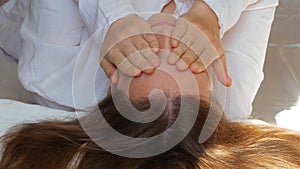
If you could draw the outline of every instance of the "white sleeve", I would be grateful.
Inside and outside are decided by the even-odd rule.
[[[116,20],[133,13],[136,13],[136,11],[133,7],[130,0],[121,0],[123,1],[117,0],[99,0],[98,5],[98,6],[105,16],[109,24],[113,23]]]
[[[81,67],[81,74],[74,79],[73,76],[78,59],[81,55],[83,47],[86,47],[86,42],[90,36],[97,32],[97,39],[101,40],[105,35],[106,29],[100,29],[106,27],[117,18],[128,14],[130,10],[126,10],[122,12],[123,7],[130,6],[130,3],[126,5],[124,4],[131,1],[83,0],[31,0],[29,10],[24,19],[20,32],[23,42],[19,62],[18,74],[23,87],[41,97],[37,102],[41,104],[51,106],[60,107],[60,106],[77,108],[73,101],[73,84],[82,84],[84,88],[84,82],[89,75],[88,69],[95,64],[98,66],[98,55],[89,55],[96,52],[100,47],[93,44],[91,52],[85,54],[84,66]],[[106,76],[101,66],[95,80],[97,85],[96,90],[96,96],[97,102],[106,96],[109,85],[109,80]],[[80,108],[88,107],[90,103],[90,95],[80,95],[86,102]]]
[[[221,104],[225,102],[224,110],[227,116],[230,120],[243,120],[249,117],[252,111],[252,103],[263,79],[263,68],[267,46],[271,27],[274,17],[275,9],[278,4],[277,0],[261,0],[247,7],[240,17],[236,25],[226,33],[222,39],[224,50],[226,54],[229,72],[233,80],[233,85],[226,90],[226,97],[223,97],[221,92],[224,87],[214,77],[216,93]]]
[[[221,37],[230,29],[237,23],[243,11],[245,11],[247,7],[257,2],[264,1],[263,3],[278,3],[277,0],[266,0],[269,2],[267,2],[263,0],[217,0],[219,1],[213,0],[204,0],[211,8],[216,14],[218,17],[219,21],[219,25],[221,28],[220,33]]]
[[[0,7],[0,50],[4,51],[6,55],[10,56],[17,60],[18,60],[22,42],[19,32],[22,22],[27,10],[29,2],[28,0],[20,0],[22,1],[14,0],[9,0],[9,1],[4,4],[4,5]]]
[[[18,67],[18,76],[23,86],[28,90],[41,96],[48,101],[57,104],[68,107],[74,107],[72,95],[73,95],[72,86],[73,83],[80,83],[86,74],[82,73],[74,82],[73,76],[74,70],[80,51],[86,40],[83,40],[87,37],[84,25],[78,11],[78,4],[73,0],[31,0],[30,9],[25,17],[20,31],[23,41]],[[102,70],[100,75],[103,79],[96,79],[99,84],[99,88],[100,92],[98,92],[97,99],[105,97],[109,83],[109,81]],[[90,66],[88,65],[81,68],[84,70]],[[89,56],[85,57],[89,60]]]
[[[77,0],[79,6],[80,14],[85,24],[88,29],[90,34],[94,34],[96,30],[102,29],[103,23],[110,25],[117,20],[131,14],[137,13],[130,0]]]

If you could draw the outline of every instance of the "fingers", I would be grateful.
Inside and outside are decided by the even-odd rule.
[[[159,42],[155,35],[152,33],[146,33],[148,34],[143,34],[143,38],[147,41],[150,47],[153,51],[154,52],[158,52],[160,47],[159,44]]]
[[[145,21],[143,21],[142,26],[139,27],[139,35],[143,35],[139,37],[141,38],[139,39],[144,39],[147,43],[149,47],[147,48],[151,48],[153,51],[154,52],[158,52],[159,50],[159,44],[158,40],[154,34],[150,25]]]
[[[197,74],[202,72],[206,70],[206,68],[202,62],[200,58],[198,58],[195,62],[190,65],[190,68],[192,72]]]
[[[211,64],[219,81],[225,86],[229,86],[228,87],[232,85],[232,80],[229,75],[228,72],[226,61],[226,58],[224,54],[223,56],[222,56],[216,60]]]
[[[154,68],[160,66],[160,60],[155,53],[159,51],[159,43],[156,37],[153,33],[150,25],[142,18],[136,15],[129,15],[125,17],[118,20],[111,25],[106,35],[102,46],[101,53],[101,57],[105,56],[104,58],[105,60],[101,62],[101,66],[102,66],[107,76],[114,77],[112,72],[116,72],[115,69],[119,70],[126,75],[131,76],[139,76],[143,70],[144,73],[152,73]]]
[[[104,70],[108,70],[110,71],[106,73],[111,76],[111,66],[107,67],[108,63],[106,61],[110,61],[113,66],[117,67],[120,71],[126,75],[131,76],[139,76],[142,70],[145,73],[149,74],[153,72],[154,71],[154,67],[158,67],[160,64],[160,60],[156,54],[151,50],[149,45],[147,41],[144,39],[142,35],[138,35],[136,36],[129,38],[131,39],[126,39],[120,42],[109,51],[106,56],[106,60],[101,66],[106,66]]]
[[[172,51],[173,55],[170,55],[168,59],[169,64],[176,64],[177,61],[185,54],[196,40],[197,34],[193,33],[194,31],[189,27],[188,23],[187,23],[181,19],[179,19],[176,23],[176,25],[172,35],[172,39],[171,43],[174,48]],[[191,63],[187,62],[184,62],[188,64],[187,67],[181,62],[179,67],[182,67],[185,71],[187,68]],[[192,60],[190,59],[196,60],[191,57],[185,57],[185,59],[187,59]],[[189,54],[192,52],[188,52]]]
[[[108,61],[109,60],[103,59],[100,63],[100,64],[104,71],[107,77],[111,79],[110,80],[112,84],[116,84],[118,80],[118,77],[116,69],[113,64]]]
[[[154,53],[153,52],[151,49],[142,49],[144,50],[140,50],[140,52],[148,62],[149,63],[156,68],[157,66],[158,68],[161,62],[158,56]],[[142,70],[144,70],[143,68]]]
[[[180,71],[184,71],[188,69],[190,65],[198,59],[198,56],[190,49],[188,50],[187,50],[181,58],[176,64],[177,69]]]
[[[140,69],[131,64],[131,62],[127,59],[126,58],[124,54],[120,52],[117,52],[113,53],[114,57],[107,57],[107,60],[111,62],[112,64],[116,66],[116,68],[126,75],[130,76],[134,76],[136,77],[140,75],[141,73]]]
[[[130,63],[134,65],[142,71],[147,74],[151,74],[154,70],[154,67],[148,63],[148,61],[144,58],[142,56],[140,52],[138,50],[137,52],[127,57],[127,60],[131,62]]]
[[[183,39],[181,39],[179,44],[178,47],[174,48],[172,51],[172,55],[169,56],[168,60],[169,64],[173,64],[172,65],[176,64],[179,59],[189,50],[190,50],[190,46],[193,44],[194,40],[194,38],[189,35],[191,34],[186,34],[186,35],[181,38]]]
[[[183,43],[180,43],[178,47],[173,49],[171,52],[171,54],[168,58],[168,63],[172,65],[175,65],[177,62],[181,57],[189,48],[188,46]]]
[[[118,47],[122,50],[120,52],[122,53],[124,57],[121,59],[125,59],[128,61],[123,61],[126,67],[130,68],[131,69],[135,69],[132,67],[135,67],[139,69],[139,70],[149,74],[153,72],[153,66],[147,61],[134,44],[138,41],[139,45],[138,47],[141,48],[147,48],[148,46],[148,44],[143,40],[141,40],[137,37],[136,37],[131,40],[128,39],[121,42]],[[120,66],[118,65],[120,64],[119,60],[115,62],[112,63],[117,66],[118,70]],[[124,74],[132,76],[132,74],[127,71],[121,70],[121,72],[126,73]],[[126,64],[128,63],[133,64],[129,67],[127,66],[130,66]]]
[[[186,34],[188,27],[188,25],[181,19],[180,19],[176,21],[175,27],[171,37],[172,37],[171,43],[172,47],[176,48],[177,46],[178,48],[179,42]]]
[[[135,46],[137,50],[136,53],[138,50],[141,54],[148,62],[149,63],[155,67],[158,67],[160,64],[160,60],[158,56],[150,49],[151,47],[144,38],[143,40],[143,36],[139,35],[137,36],[136,36],[131,40]],[[143,68],[142,69],[143,71]]]
[[[201,56],[203,55],[203,51],[205,51],[205,43],[203,39],[198,37],[199,38],[195,38],[189,35],[185,35],[182,39],[183,43],[180,43],[180,45],[176,48],[173,51],[175,55],[179,56],[180,60],[177,63],[177,69],[180,71],[184,71],[189,68],[192,63],[193,63],[200,57],[199,61],[195,64],[193,66],[194,69],[193,72],[203,71],[202,69],[205,64],[203,66],[203,61]],[[184,51],[182,50],[187,50],[183,53],[177,52],[180,51]],[[184,48],[180,46],[184,46],[182,44],[184,44],[185,48]],[[211,58],[210,56],[206,58]],[[185,65],[183,63],[184,61]],[[209,65],[205,66],[208,67],[208,66]]]

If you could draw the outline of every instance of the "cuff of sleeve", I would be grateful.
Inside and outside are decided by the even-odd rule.
[[[175,0],[174,1],[176,5],[176,10],[174,14],[176,17],[177,15],[177,17],[182,15],[186,13],[190,10],[193,5],[193,1],[176,0]]]
[[[227,6],[226,2],[221,1],[209,0],[204,0],[204,1],[215,13],[217,15],[220,28],[220,37],[222,38],[224,34],[227,29],[226,28],[227,25],[225,24],[229,22],[230,18],[228,17],[229,15],[228,4]]]
[[[109,5],[103,3],[103,1],[99,1],[98,5],[101,10],[105,16],[108,23],[110,25],[117,20],[124,17],[129,15],[132,14],[136,14],[137,12],[133,7],[131,4],[131,2],[123,1],[123,0],[116,3],[114,4],[112,3]],[[105,8],[102,7],[105,6]]]

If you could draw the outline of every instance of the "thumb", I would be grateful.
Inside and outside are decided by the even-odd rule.
[[[232,80],[228,73],[227,65],[226,62],[226,58],[224,54],[222,57],[221,55],[221,57],[217,59],[211,64],[218,79],[220,83],[224,85],[225,86],[230,87],[232,84]]]

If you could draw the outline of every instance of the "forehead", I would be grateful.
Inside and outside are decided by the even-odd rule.
[[[211,85],[207,71],[199,74],[194,74],[189,70],[182,72],[178,71],[174,65],[169,65],[167,62],[167,56],[161,56],[161,64],[151,75],[143,74],[137,78],[133,78],[120,74],[119,80],[117,84],[117,88],[123,91],[129,95],[132,100],[148,97],[152,90],[158,89],[170,95],[188,95],[203,96],[208,97],[210,94]]]

